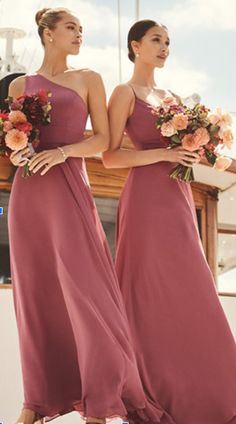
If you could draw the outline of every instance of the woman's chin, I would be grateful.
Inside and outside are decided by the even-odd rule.
[[[80,51],[80,49],[78,48],[72,48],[68,53],[68,54],[73,55],[78,55]]]

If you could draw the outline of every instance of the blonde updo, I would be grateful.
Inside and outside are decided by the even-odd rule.
[[[35,18],[36,22],[38,26],[38,33],[40,37],[42,44],[45,45],[43,37],[43,32],[45,28],[49,28],[50,30],[54,30],[56,26],[56,25],[62,18],[62,14],[67,13],[71,14],[71,13],[68,9],[64,8],[43,8],[36,13]]]

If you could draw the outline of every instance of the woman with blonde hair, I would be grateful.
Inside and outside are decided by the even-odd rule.
[[[106,239],[99,220],[88,182],[84,158],[108,149],[108,125],[104,89],[100,75],[88,69],[75,70],[67,65],[67,54],[78,54],[82,39],[82,28],[79,19],[66,9],[43,9],[36,14],[39,35],[45,50],[43,63],[37,72],[18,78],[11,83],[9,94],[15,98],[25,93],[30,94],[42,89],[52,91],[51,125],[40,128],[40,141],[36,153],[28,163],[33,175],[24,179],[20,167],[16,172],[9,203],[9,234],[14,300],[19,336],[24,392],[24,405],[17,424],[41,423],[72,411],[79,411],[88,423],[104,423],[106,418],[119,416],[125,418],[135,417],[135,423],[147,422],[159,423],[162,416],[167,424],[174,424],[170,416],[145,396],[138,373],[125,311]],[[16,165],[23,166],[30,155],[27,148],[20,153],[12,153],[11,160]],[[83,134],[89,113],[93,129],[93,135],[86,139]]]

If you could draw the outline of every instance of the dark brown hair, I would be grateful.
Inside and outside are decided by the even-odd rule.
[[[54,30],[56,26],[56,25],[62,18],[62,14],[65,13],[71,13],[68,9],[64,8],[43,8],[36,13],[35,18],[36,22],[38,26],[38,33],[40,37],[42,44],[45,45],[43,37],[43,34],[44,28],[49,28],[50,30]]]
[[[130,28],[127,39],[128,55],[129,59],[133,62],[135,61],[135,56],[131,43],[133,41],[140,41],[147,31],[153,27],[156,26],[162,27],[168,29],[163,25],[152,20],[141,20],[136,22],[135,23],[131,28]]]

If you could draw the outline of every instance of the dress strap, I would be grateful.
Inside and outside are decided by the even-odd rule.
[[[134,94],[135,98],[137,98],[136,92],[135,91],[132,85],[131,84],[127,84],[132,90]]]

